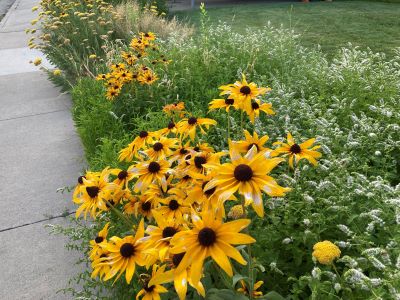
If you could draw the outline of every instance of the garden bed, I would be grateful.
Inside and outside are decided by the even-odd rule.
[[[134,6],[118,8],[118,4],[74,0],[68,3],[43,2],[44,10],[55,13],[43,16],[43,40],[32,45],[42,49],[49,60],[60,68],[60,72],[48,72],[51,79],[71,91],[74,103],[73,116],[84,146],[90,169],[80,175],[73,199],[78,205],[77,218],[71,228],[54,227],[53,231],[67,234],[72,239],[68,247],[82,252],[87,269],[76,278],[83,288],[64,290],[76,297],[103,299],[130,299],[139,293],[148,297],[161,293],[162,299],[174,299],[185,294],[178,281],[186,278],[187,299],[237,299],[251,299],[263,295],[264,299],[397,299],[399,294],[399,181],[400,175],[399,138],[400,54],[397,50],[390,61],[382,54],[350,48],[337,51],[331,61],[320,50],[301,47],[298,35],[289,30],[270,27],[238,33],[226,24],[211,25],[206,10],[202,9],[198,31],[175,20],[167,20],[155,6],[144,11]],[[238,190],[226,185],[225,175],[243,185]],[[157,237],[154,233],[169,227],[176,229],[172,235]],[[94,220],[90,226],[80,218],[85,215]],[[181,268],[175,259],[184,251]],[[174,209],[174,203],[181,207],[180,214],[173,213]],[[211,255],[202,265],[205,252]],[[158,153],[160,143],[167,148]],[[260,175],[258,183],[249,183]],[[229,225],[220,228],[220,221]]]

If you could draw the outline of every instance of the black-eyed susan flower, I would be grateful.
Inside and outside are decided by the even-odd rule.
[[[229,95],[229,98],[233,98],[237,101],[240,108],[248,112],[252,111],[251,110],[251,100],[261,95],[263,95],[271,89],[267,88],[259,88],[254,82],[248,83],[244,74],[242,74],[242,81],[237,81],[233,84],[231,84],[219,87],[221,91],[220,95]]]
[[[141,38],[149,41],[154,41],[156,39],[156,35],[152,32],[147,32],[145,33],[141,32],[140,34]]]
[[[267,142],[269,138],[268,135],[262,136],[264,137],[259,138],[257,133],[258,132],[254,131],[252,136],[247,130],[244,131],[245,139],[246,140],[237,141],[233,141],[232,144],[233,149],[240,153],[246,153],[254,146],[256,147],[257,151],[263,151],[269,149],[265,147],[264,146],[266,142]]]
[[[184,216],[190,214],[190,209],[189,204],[185,203],[184,199],[175,196],[171,196],[159,201],[164,205],[160,206],[157,210],[162,216],[168,220],[174,220],[181,223],[184,218]]]
[[[94,239],[89,242],[92,249],[91,250],[89,256],[91,260],[94,260],[95,257],[100,255],[102,251],[101,245],[107,242],[107,238],[110,222],[106,223],[102,230],[100,231]]]
[[[168,257],[170,246],[170,239],[177,233],[183,229],[181,223],[174,219],[166,219],[159,211],[153,211],[153,216],[156,222],[157,226],[152,225],[148,225],[145,232],[149,235],[142,240],[146,243],[146,248],[151,248],[155,249],[159,260],[164,261],[166,257]]]
[[[206,165],[218,165],[222,156],[227,154],[223,152],[214,153],[208,152],[199,152],[201,153],[191,154],[185,157],[187,166],[186,167],[186,173],[193,178],[197,178],[202,179],[206,174],[207,170]]]
[[[155,160],[164,159],[168,157],[173,153],[173,150],[171,150],[176,148],[177,140],[173,138],[160,137],[160,138],[153,141],[149,144],[149,149],[145,150],[144,152],[151,160]]]
[[[185,270],[189,266],[191,266],[191,273],[190,275],[192,283],[197,284],[201,279],[204,260],[210,256],[229,276],[233,276],[233,272],[229,257],[243,265],[247,264],[239,252],[233,245],[240,245],[254,243],[254,239],[248,235],[239,232],[250,224],[250,220],[246,219],[242,219],[229,222],[223,223],[221,218],[216,217],[212,212],[203,213],[200,218],[193,210],[192,217],[193,229],[177,233],[171,240],[172,247],[170,252],[176,254],[186,252],[177,269],[178,273]]]
[[[146,145],[150,143],[155,139],[159,137],[159,132],[155,132],[141,131],[137,137],[125,148],[122,149],[119,154],[119,161],[122,161],[131,162],[136,155],[138,151],[146,146]]]
[[[167,173],[171,171],[169,162],[165,160],[161,160],[159,161],[145,161],[129,167],[128,172],[132,173],[135,176],[139,177],[135,184],[134,191],[136,192],[143,191],[155,180],[165,188],[167,183],[166,178]]]
[[[269,115],[274,115],[275,113],[272,109],[272,104],[270,103],[260,103],[262,102],[258,99],[254,99],[256,100],[251,101],[251,106],[249,110],[245,110],[248,115],[252,123],[254,123],[256,117],[258,118],[259,116],[261,111]]]
[[[325,265],[329,265],[333,263],[334,260],[340,257],[341,253],[340,249],[334,244],[331,242],[327,240],[324,241],[316,243],[313,247],[314,252],[313,250],[312,256],[320,263]]]
[[[80,191],[79,196],[73,199],[74,203],[80,205],[76,212],[76,217],[79,217],[83,212],[85,220],[89,212],[92,218],[96,218],[98,211],[101,207],[105,205],[104,201],[110,197],[110,195],[118,186],[114,184],[109,182],[109,169],[105,168],[99,176],[94,176],[87,179],[83,177],[82,178],[83,183],[80,187]]]
[[[177,103],[169,104],[165,105],[163,108],[163,112],[167,114],[168,116],[172,116],[174,114],[178,114],[180,117],[180,113],[185,109],[185,105],[184,102],[175,102]]]
[[[265,152],[257,152],[255,145],[250,149],[247,154],[243,157],[233,149],[232,145],[230,145],[230,151],[231,163],[227,163],[220,165],[210,165],[209,167],[215,170],[216,175],[205,187],[205,191],[216,187],[218,192],[222,192],[219,196],[219,200],[222,201],[229,198],[237,191],[244,196],[246,201],[251,201],[252,207],[261,218],[264,214],[264,207],[262,199],[262,191],[271,196],[282,196],[291,189],[282,187],[272,177],[267,175],[273,169],[284,159],[266,158]]]
[[[115,236],[111,237],[109,242],[102,247],[110,253],[105,257],[99,265],[105,264],[109,265],[110,269],[103,278],[106,281],[116,276],[114,282],[118,280],[121,275],[125,272],[125,277],[128,284],[131,282],[135,269],[136,265],[143,266],[145,265],[145,255],[143,254],[144,244],[140,240],[144,235],[144,222],[142,218],[138,226],[135,236],[127,236],[123,238]]]
[[[127,64],[128,65],[132,66],[133,65],[137,62],[138,58],[133,54],[129,52],[122,51],[121,54],[122,58],[124,59]]]
[[[107,100],[113,101],[111,100],[113,100],[119,95],[120,91],[113,88],[109,88],[108,90],[107,88],[106,96]]]
[[[114,183],[122,188],[126,188],[128,187],[128,183],[134,178],[134,175],[133,174],[121,169],[112,169],[109,173],[116,176],[116,179],[112,182]]]
[[[170,134],[176,134],[177,130],[177,127],[175,122],[171,119],[167,126],[167,127],[164,128],[157,131],[160,135],[168,136]]]
[[[213,99],[209,104],[209,111],[223,108],[227,111],[225,112],[229,112],[230,108],[234,108],[237,109],[239,108],[238,101],[234,101],[236,100],[231,97],[229,97],[225,99]]]
[[[216,121],[208,118],[203,118],[189,117],[191,118],[186,118],[179,121],[177,125],[178,129],[178,132],[185,137],[188,136],[193,140],[194,140],[196,133],[197,126],[199,128],[202,134],[205,134],[205,129],[204,131],[203,126],[207,129],[212,125],[216,125],[217,123]]]
[[[99,248],[98,252],[92,257],[91,258],[91,266],[93,270],[90,278],[94,278],[99,277],[100,280],[103,280],[104,276],[110,271],[110,266],[107,264],[102,264],[103,260],[109,255],[108,251],[102,248]]]
[[[138,82],[142,84],[150,85],[154,83],[154,82],[158,80],[158,79],[157,75],[151,70],[149,69],[145,71],[140,71],[137,78]]]
[[[321,147],[319,145],[313,146],[315,142],[315,138],[310,139],[302,143],[297,144],[293,138],[290,132],[287,135],[287,143],[279,142],[275,142],[274,145],[278,145],[279,147],[273,150],[271,154],[272,156],[276,156],[281,154],[289,156],[289,164],[291,168],[294,168],[294,163],[298,163],[301,159],[305,159],[315,166],[318,164],[316,159],[322,156],[321,152],[315,151]]]
[[[136,296],[136,300],[141,299],[139,298],[143,297],[142,300],[159,300],[161,299],[160,294],[169,292],[168,291],[168,290],[161,285],[159,284],[149,284],[150,280],[158,275],[163,273],[165,269],[165,265],[160,267],[158,265],[154,264],[152,268],[152,275],[151,277],[147,276],[141,276],[140,280],[142,284],[143,288],[140,290]]]
[[[148,220],[152,220],[153,216],[153,209],[155,208],[155,204],[154,201],[148,199],[148,197],[143,195],[138,197],[138,201],[134,204],[134,214],[136,218],[140,215],[144,217]]]

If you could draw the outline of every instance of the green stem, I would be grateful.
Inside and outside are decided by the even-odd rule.
[[[227,123],[228,129],[227,127],[228,142],[230,139],[230,127],[231,126],[230,122],[231,124],[230,119],[230,114],[228,109],[227,116]]]
[[[244,113],[242,109],[241,111],[240,126],[240,132],[239,136],[242,136],[244,134],[243,131],[244,124],[243,123],[243,117]]]
[[[248,271],[249,285],[248,289],[249,293],[249,298],[250,300],[253,299],[254,282],[253,275],[253,268],[252,253],[251,246],[249,243],[246,248],[247,249],[248,261]],[[247,218],[247,214],[245,204],[245,199],[242,195],[242,207],[243,213],[242,215],[245,220]],[[246,233],[249,234],[249,231],[248,226],[245,230]]]
[[[108,204],[111,209],[112,210],[116,213],[118,217],[122,220],[131,228],[134,226],[134,223],[125,216],[122,212],[117,209],[107,200],[105,200],[107,204]]]

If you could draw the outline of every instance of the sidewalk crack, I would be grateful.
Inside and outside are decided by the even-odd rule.
[[[65,213],[47,218],[32,222],[19,225],[3,229],[0,230],[0,233],[24,227],[35,224],[40,223],[51,220],[59,218],[64,218],[71,215],[75,213],[75,211],[73,211],[71,212]]]

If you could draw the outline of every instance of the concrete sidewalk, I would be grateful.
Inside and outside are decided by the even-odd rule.
[[[28,62],[39,56],[43,57],[42,53],[26,48],[29,37],[23,32],[37,16],[37,12],[32,12],[31,8],[39,3],[39,0],[17,0],[0,24],[0,143],[1,147],[0,164],[0,200],[1,204],[0,217],[0,299],[70,299],[70,297],[56,292],[66,286],[69,278],[77,273],[78,269],[74,264],[78,255],[67,251],[64,247],[66,239],[60,236],[50,236],[48,229],[44,228],[44,224],[61,224],[65,225],[69,222],[62,216],[64,212],[74,210],[71,200],[71,195],[56,193],[57,188],[74,185],[77,177],[83,165],[83,157],[82,148],[71,118],[70,109],[70,96],[61,94],[59,89],[52,85],[38,68]]]

